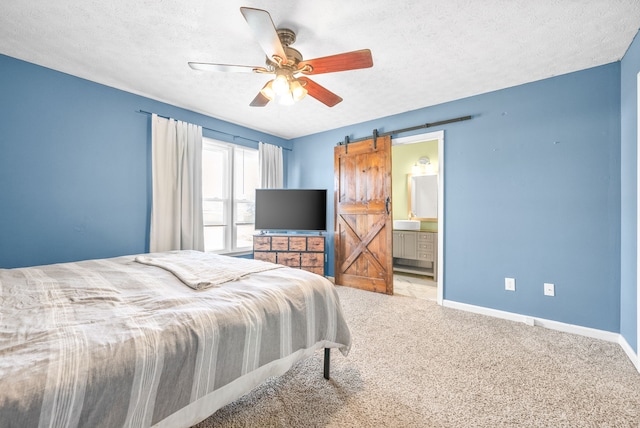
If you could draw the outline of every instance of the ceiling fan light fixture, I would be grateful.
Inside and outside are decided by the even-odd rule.
[[[271,101],[273,101],[276,95],[274,90],[273,87],[273,80],[269,80],[260,91],[261,94]]]
[[[300,82],[296,79],[291,82],[290,87],[291,93],[294,101],[299,101],[303,99],[307,94],[308,91],[302,86]]]
[[[273,80],[272,86],[274,91],[276,95],[281,96],[286,94],[290,92],[289,76],[286,72],[286,70],[278,69],[276,72],[276,76]]]

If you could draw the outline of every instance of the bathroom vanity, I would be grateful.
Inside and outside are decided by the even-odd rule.
[[[393,270],[396,271],[431,276],[436,280],[437,276],[437,232],[431,232],[416,230],[393,230]]]

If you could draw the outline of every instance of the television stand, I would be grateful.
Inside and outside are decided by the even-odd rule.
[[[325,237],[321,235],[320,236],[308,234],[261,234],[254,235],[253,240],[254,259],[275,263],[294,268],[303,269],[324,276],[325,248]]]

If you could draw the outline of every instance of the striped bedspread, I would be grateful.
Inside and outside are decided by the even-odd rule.
[[[337,347],[346,355],[350,346],[351,338],[333,285],[323,277],[300,270],[281,268],[255,273],[199,292],[187,286],[167,270],[135,262],[135,255],[113,258],[17,269],[0,269],[0,427],[109,427],[188,426],[207,416],[205,408],[212,412],[255,386],[255,372],[277,374],[279,361],[295,362],[292,357],[305,356],[321,347]],[[192,408],[198,408],[199,417],[179,413]]]

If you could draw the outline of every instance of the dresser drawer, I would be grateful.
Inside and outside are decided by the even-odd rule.
[[[417,258],[422,261],[434,261],[434,252],[430,251],[418,251]]]
[[[301,266],[306,267],[324,267],[324,253],[301,253]]]
[[[289,250],[294,251],[306,251],[307,249],[307,238],[305,237],[290,237],[289,240]]]
[[[285,250],[283,251],[289,250],[289,241],[288,237],[272,237],[271,248],[273,250],[281,250],[279,251]]]
[[[324,237],[308,237],[307,240],[307,251],[316,252],[324,252],[325,248],[325,241]]]
[[[302,266],[301,269],[304,270],[320,275],[324,275],[324,267],[316,267]]]
[[[436,233],[426,232],[419,232],[418,235],[418,242],[424,242],[435,243],[436,239]]]
[[[301,258],[300,253],[294,252],[278,252],[277,255],[277,263],[286,266],[299,268],[301,266],[300,262]]]
[[[423,251],[433,252],[435,246],[433,242],[425,242],[419,241],[418,244],[418,251]]]
[[[254,259],[273,263],[276,263],[276,254],[275,252],[265,251],[254,251]]]
[[[261,250],[270,251],[271,249],[271,238],[269,237],[254,237],[254,250]]]

